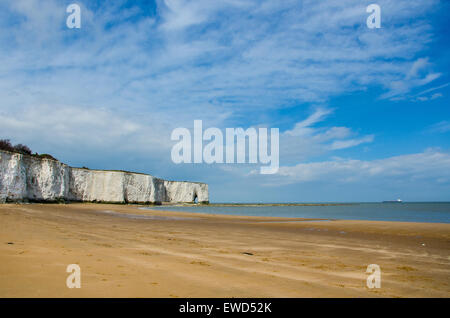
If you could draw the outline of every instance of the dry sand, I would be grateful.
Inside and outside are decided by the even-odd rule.
[[[380,297],[450,297],[450,224],[439,224],[361,221],[317,221],[285,222],[293,219],[225,216],[142,210],[135,206],[84,204],[54,205],[34,204],[30,205],[4,204],[0,206],[0,297]],[[66,266],[74,263],[81,266],[81,289],[66,288]],[[366,269],[368,264],[378,264],[381,268],[381,289],[366,288]],[[140,215],[144,218],[126,218],[122,214]]]

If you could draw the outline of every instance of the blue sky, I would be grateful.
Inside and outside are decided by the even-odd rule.
[[[122,169],[143,172],[167,179],[200,181],[209,183],[211,201],[262,202],[375,201],[400,198],[410,201],[450,200],[450,76],[448,1],[426,0],[367,1],[357,0],[325,1],[320,0],[302,1],[210,0],[106,1],[13,0],[0,2],[0,137],[27,144],[36,152],[52,154],[69,165],[103,169]],[[204,127],[274,127],[280,129],[280,171],[274,175],[260,175],[256,165],[238,165],[174,164],[171,160],[171,131],[178,127],[192,128],[194,119],[202,119]],[[67,29],[65,7],[74,2],[81,6],[82,29]],[[368,29],[366,7],[372,3],[381,5],[381,29]]]

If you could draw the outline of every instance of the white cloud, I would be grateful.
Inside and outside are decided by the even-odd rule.
[[[235,7],[240,8],[244,8],[250,6],[250,2],[245,1],[233,0],[211,1],[207,0],[161,0],[158,2],[159,11],[164,20],[161,26],[162,29],[168,31],[179,31],[189,27],[201,24],[209,21],[212,16],[220,10],[226,8],[231,8]]]
[[[125,152],[148,155],[168,151],[170,145],[165,134],[161,134],[163,126],[156,120],[133,118],[129,116],[125,118],[120,114],[104,109],[66,105],[61,105],[57,108],[47,105],[36,105],[29,107],[16,109],[15,111],[0,111],[0,135],[9,138],[15,142],[19,141],[36,140],[29,146],[46,148],[50,146],[66,148],[67,146],[73,150],[82,149],[88,149],[95,152]],[[38,132],[38,138],[34,135]]]
[[[443,97],[443,94],[441,93],[435,93],[429,96],[420,96],[416,97],[416,100],[423,102],[426,101],[433,100]]]
[[[423,102],[440,98],[444,96],[443,94],[438,92],[434,93],[431,92],[433,92],[444,88],[450,85],[450,83],[446,83],[441,85],[427,89],[418,93],[412,97],[412,100],[415,100]]]
[[[376,160],[366,160],[338,159],[330,161],[298,164],[290,167],[280,167],[278,175],[279,179],[272,185],[318,181],[333,183],[366,182],[371,182],[378,178],[387,184],[390,178],[403,182],[420,182],[428,180],[433,182],[446,183],[450,183],[450,154],[431,149],[421,153],[404,155]]]
[[[324,109],[318,108],[314,113],[304,120],[295,124],[294,128],[291,130],[286,131],[284,134],[292,136],[300,136],[311,135],[314,131],[315,130],[309,127],[310,126],[321,121],[323,121],[328,114],[332,113],[332,109]]]
[[[353,139],[349,140],[338,140],[333,142],[330,147],[331,150],[335,150],[344,149],[357,146],[363,143],[368,143],[373,142],[374,138],[373,134],[362,138]]]
[[[439,2],[417,0],[379,1],[383,14],[382,30],[371,30],[366,27],[366,3],[357,0],[327,1],[261,1],[257,0],[201,1],[170,0],[157,2],[156,14],[146,12],[136,5],[124,11],[123,5],[131,1],[104,1],[95,6],[88,2],[82,7],[82,29],[69,31],[65,26],[65,2],[54,0],[18,0],[0,2],[0,132],[2,136],[31,145],[51,145],[53,153],[74,149],[81,143],[89,145],[90,153],[103,159],[105,150],[113,151],[125,161],[133,153],[142,151],[145,156],[156,156],[158,162],[167,162],[170,157],[170,131],[176,127],[190,127],[195,119],[203,119],[205,126],[232,127],[258,125],[273,114],[291,107],[308,107],[312,104],[325,105],[331,97],[390,83],[388,98],[404,98],[417,88],[430,83],[440,76],[431,60],[420,57],[433,35],[429,15]],[[342,149],[372,142],[373,135],[358,135],[352,128],[326,124],[330,110],[324,106],[280,136],[281,140],[281,159],[293,164]],[[272,124],[280,118],[269,118]]]
[[[450,121],[448,121],[444,120],[433,125],[428,129],[429,132],[436,133],[445,133],[450,131]]]
[[[408,79],[417,77],[421,74],[418,74],[424,69],[430,66],[430,64],[428,60],[428,58],[419,58],[412,64],[411,68],[408,73],[406,77]]]
[[[201,0],[200,3],[197,3],[188,1],[178,0],[164,0],[164,3],[167,9],[168,10],[161,10],[165,19],[164,25],[163,23],[161,27],[168,30],[177,29],[181,29],[186,27],[204,22],[206,20],[207,16],[206,12],[202,12]]]
[[[407,73],[402,80],[397,80],[393,81],[388,84],[390,90],[382,95],[381,98],[386,98],[394,100],[409,98],[408,94],[413,90],[421,87],[428,84],[437,79],[443,74],[439,73],[435,73],[430,70],[432,68],[432,64],[430,63],[428,58],[420,58],[413,62],[410,68]],[[419,97],[418,100],[421,101],[428,100],[428,98]]]
[[[12,18],[3,12],[14,12],[18,17],[10,24],[6,18],[0,30],[0,41],[2,45],[0,70],[4,76],[0,81],[1,95],[13,90],[33,90],[39,93],[35,100],[49,104],[56,96],[69,96],[73,104],[88,104],[98,107],[128,107],[132,113],[138,107],[152,113],[158,108],[163,109],[181,122],[191,121],[193,116],[183,115],[196,113],[201,107],[203,115],[213,117],[225,109],[238,118],[266,110],[312,102],[325,102],[332,96],[390,82],[405,81],[405,73],[417,74],[424,64],[431,68],[431,63],[419,58],[412,69],[413,56],[421,50],[430,36],[429,23],[422,16],[433,8],[434,1],[381,1],[385,23],[379,33],[366,28],[365,22],[367,15],[364,4],[357,0],[333,1],[195,1],[177,0],[157,1],[159,16],[151,17],[136,6],[123,13],[122,1],[105,3],[95,11],[87,4],[82,9],[83,28],[77,31],[65,29],[65,6],[56,0],[50,0],[43,3],[36,1],[14,1],[2,5],[3,17]],[[421,83],[432,80],[439,73],[432,73],[420,79]],[[31,96],[13,97],[16,104]],[[414,18],[415,24],[405,23]]]
[[[419,96],[427,94],[436,90],[438,90],[446,87],[450,85],[450,83],[445,83],[445,84],[430,88],[418,93],[418,94],[415,95],[418,96]]]
[[[366,143],[371,143],[374,139],[373,135],[360,136],[350,128],[333,126],[329,127],[325,126],[317,127],[316,124],[322,123],[326,120],[328,115],[332,114],[334,110],[322,108],[317,108],[312,114],[305,119],[295,124],[293,129],[284,132],[280,134],[280,162],[285,164],[307,160],[311,157],[328,154],[329,152],[353,147]]]

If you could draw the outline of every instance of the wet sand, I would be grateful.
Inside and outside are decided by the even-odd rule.
[[[47,205],[3,204],[0,208],[0,297],[450,297],[450,224],[361,221],[340,221],[304,220],[283,218],[249,217],[142,210],[137,206],[90,204]],[[66,266],[77,263],[81,268],[81,289],[66,288]],[[366,269],[369,264],[378,264],[381,268],[381,289],[366,288]]]

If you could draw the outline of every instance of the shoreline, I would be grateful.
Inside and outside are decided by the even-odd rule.
[[[188,213],[239,216],[268,217],[272,217],[298,219],[317,219],[357,221],[367,221],[423,223],[450,224],[450,211],[444,210],[450,208],[447,203],[440,203],[445,205],[445,209],[440,208],[440,211],[429,211],[435,213],[439,212],[444,214],[437,215],[424,212],[427,208],[422,208],[423,211],[415,210],[409,206],[410,211],[404,208],[397,209],[397,206],[385,208],[384,204],[379,203],[367,204],[358,204],[329,205],[296,205],[300,209],[288,209],[292,206],[272,205],[194,205],[175,205],[139,207],[143,210],[159,210],[183,212]],[[334,205],[339,208],[333,209]],[[315,210],[306,209],[310,207]],[[274,210],[270,209],[274,206]]]
[[[294,218],[221,215],[167,211],[161,209],[145,210],[139,205],[114,205],[86,203],[75,204],[0,204],[0,297],[320,297],[450,297],[450,224],[374,221],[315,220]],[[82,289],[68,289],[65,285],[67,264],[79,264],[82,272]],[[369,264],[379,264],[382,272],[382,289],[368,289],[366,285],[366,269]]]
[[[202,215],[205,216],[243,218],[260,218],[275,219],[278,221],[266,221],[269,223],[290,223],[312,221],[333,221],[366,222],[385,222],[402,223],[425,224],[445,224],[450,225],[448,222],[435,222],[429,221],[425,222],[415,221],[391,220],[354,219],[346,219],[319,217],[292,217],[280,216],[248,215],[221,213],[195,212],[186,211],[164,210],[165,207],[206,207],[210,206],[227,207],[245,207],[268,206],[286,206],[284,205],[271,204],[255,205],[234,205],[210,204],[199,203],[195,204],[187,203],[177,203],[151,204],[129,203],[93,202],[78,202],[74,201],[68,202],[37,202],[12,202],[0,203],[0,207],[8,205],[51,205],[49,206],[56,205],[69,206],[73,205],[80,206],[84,205],[89,206],[93,205],[98,207],[111,205],[117,207],[131,207],[141,211],[158,212],[166,213],[183,214],[194,216]],[[305,205],[302,204],[293,206],[327,206],[329,205],[315,204],[309,204]],[[339,206],[356,205],[359,203],[350,203],[348,204],[336,204]],[[436,203],[448,203],[446,202],[433,202]],[[427,202],[415,202],[418,203],[429,203]]]

